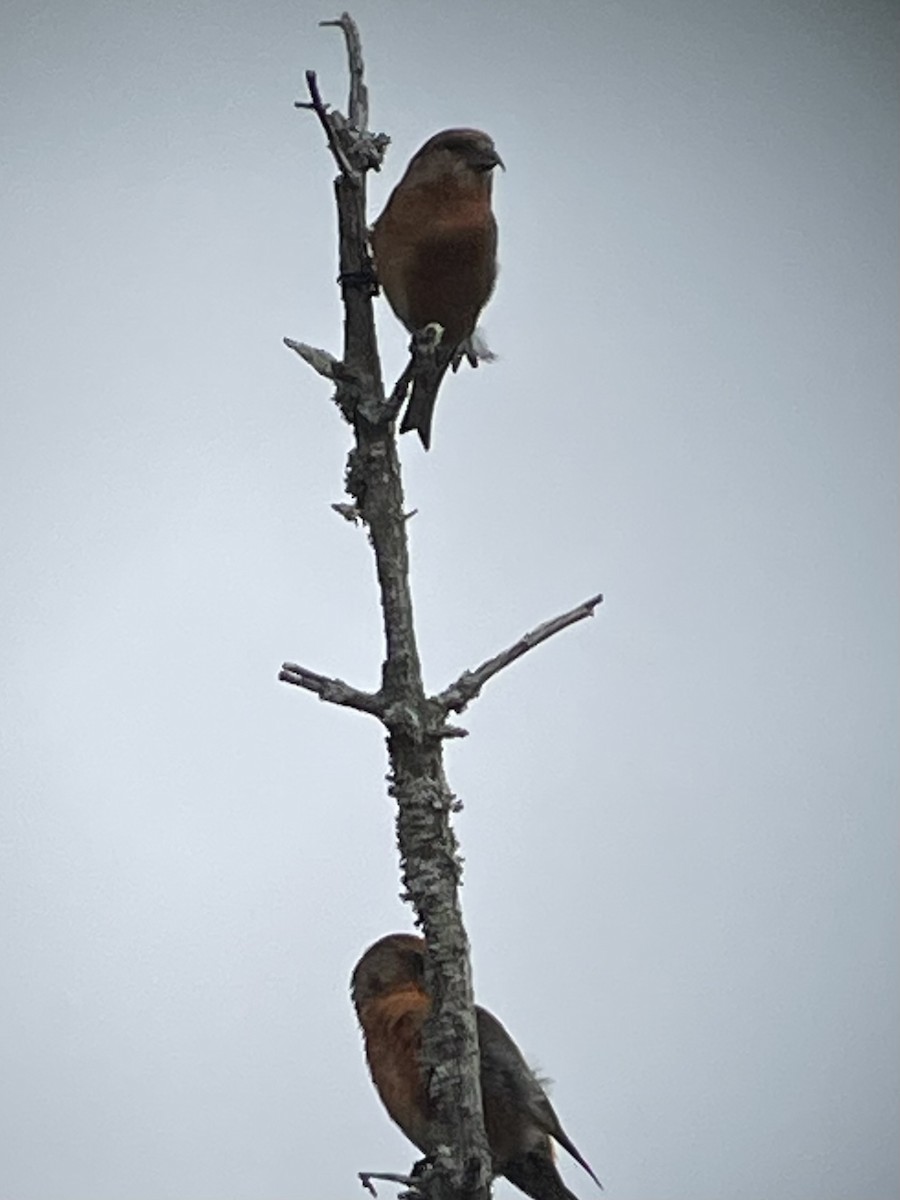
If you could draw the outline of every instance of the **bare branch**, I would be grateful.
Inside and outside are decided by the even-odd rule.
[[[358,506],[340,502],[331,503],[331,508],[348,522],[354,525],[358,525],[362,518]]]
[[[336,124],[323,100],[319,91],[316,72],[309,69],[305,74],[307,85],[311,98],[311,105],[296,101],[295,107],[311,107],[316,113],[326,133],[329,147],[343,177],[350,182],[358,186],[360,177],[351,164],[338,138]]]
[[[356,131],[361,133],[367,130],[368,122],[368,93],[364,81],[364,66],[361,41],[356,24],[348,13],[344,12],[339,19],[319,21],[320,27],[339,27],[343,31],[347,49],[350,80],[348,111],[349,121]]]
[[[460,726],[445,724],[438,731],[438,736],[444,739],[461,739],[469,736],[469,731]]]
[[[372,414],[372,419],[377,422],[385,417],[390,420],[396,419],[405,402],[411,385],[414,379],[416,370],[416,359],[412,356],[409,362],[398,379],[383,409]]]
[[[586,618],[593,616],[596,608],[602,601],[602,595],[598,594],[572,609],[544,623],[521,637],[516,643],[471,671],[466,671],[452,684],[433,699],[446,711],[462,712],[473,699],[477,698],[485,684],[495,675],[529,651],[557,633]]]
[[[368,1172],[359,1172],[358,1176],[362,1185],[373,1197],[377,1197],[377,1192],[372,1181],[389,1182],[401,1185],[416,1191],[416,1179],[412,1176],[406,1176],[396,1173]]]
[[[284,337],[283,343],[297,354],[321,376],[333,381],[340,377],[340,361],[327,351]]]
[[[322,701],[353,708],[357,710],[380,718],[384,710],[384,703],[380,693],[368,693],[352,687],[340,679],[328,677],[312,671],[298,664],[285,662],[279,673],[279,680],[302,688],[317,694]]]

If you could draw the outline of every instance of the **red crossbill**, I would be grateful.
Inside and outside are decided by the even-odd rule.
[[[394,933],[379,940],[364,953],[351,976],[351,994],[364,1037],[366,1054],[373,1082],[391,1118],[426,1156],[435,1150],[427,1083],[421,1064],[422,1029],[432,1001],[425,989],[425,942],[421,937]],[[502,1175],[534,1200],[577,1200],[563,1182],[554,1161],[551,1138],[560,1145],[599,1183],[598,1178],[565,1133],[541,1083],[504,1027],[493,1015],[476,1005],[484,1120],[495,1175]]]
[[[436,352],[436,370],[432,378],[416,378],[400,431],[417,430],[425,449],[430,447],[432,417],[438,389],[449,365],[457,365],[464,353],[475,366],[479,358],[471,343],[478,317],[492,292],[496,277],[497,226],[491,207],[492,169],[503,164],[489,135],[473,129],[449,129],[436,134],[416,152],[370,233],[378,279],[396,316],[412,334],[436,322],[444,331]]]

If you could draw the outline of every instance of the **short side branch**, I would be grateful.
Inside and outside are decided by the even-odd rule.
[[[384,710],[384,702],[380,693],[370,693],[355,688],[339,679],[325,676],[310,670],[298,664],[285,662],[279,673],[279,680],[308,690],[319,696],[320,700],[342,706],[350,707],[380,718]]]
[[[412,1176],[405,1176],[399,1173],[381,1172],[358,1172],[358,1177],[363,1188],[369,1192],[371,1196],[377,1197],[377,1192],[372,1181],[395,1183],[415,1192],[417,1180]]]
[[[295,102],[295,107],[310,108],[316,113],[325,131],[329,147],[343,177],[357,186],[360,182],[360,177],[351,164],[340,142],[335,122],[320,94],[316,72],[308,69],[305,76],[312,103]]]
[[[341,378],[341,362],[325,350],[317,348],[284,336],[283,344],[297,354],[321,376],[333,381]]]
[[[540,625],[520,638],[516,643],[480,665],[472,671],[466,671],[452,684],[433,699],[446,712],[462,712],[473,699],[477,698],[485,684],[499,672],[531,650],[557,633],[586,618],[593,616],[596,608],[602,601],[602,594],[592,597],[570,610]]]

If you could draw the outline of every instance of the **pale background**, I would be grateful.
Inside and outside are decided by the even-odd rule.
[[[416,146],[441,127],[470,123],[491,132],[509,168],[496,182],[503,273],[485,325],[501,361],[450,380],[438,406],[433,453],[404,438],[417,612],[427,679],[434,688],[596,589],[608,595],[596,618],[546,645],[491,684],[447,754],[451,783],[467,807],[459,822],[477,991],[546,1074],[565,1124],[616,1200],[887,1200],[898,1195],[897,780],[897,205],[895,5],[811,0],[438,3],[358,0],[376,127],[395,140],[372,195],[374,216]],[[349,441],[324,384],[279,344],[283,335],[340,348],[330,161],[315,119],[291,108],[313,66],[329,99],[345,104],[344,53],[322,2],[7,3],[0,24],[2,114],[2,771],[0,819],[0,1200],[350,1200],[358,1168],[405,1169],[416,1154],[385,1117],[368,1081],[346,989],[351,966],[369,940],[410,923],[399,889],[379,727],[275,682],[285,657],[372,687],[380,665],[378,608],[366,538],[333,515]],[[406,337],[379,301],[387,374],[403,366]],[[587,1176],[566,1170],[582,1200],[596,1195]]]

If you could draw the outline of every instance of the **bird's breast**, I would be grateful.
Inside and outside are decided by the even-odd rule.
[[[429,1152],[429,1108],[427,1092],[421,1069],[421,1040],[422,1028],[430,1007],[430,1001],[421,989],[411,984],[370,1001],[360,1008],[359,1016],[365,1040],[366,1054],[373,1082],[390,1116],[416,1146],[425,1153]]]
[[[387,297],[398,318],[412,331],[436,321],[444,327],[446,340],[454,346],[472,335],[480,312],[492,292],[496,276],[497,231],[488,193],[484,188],[449,186],[436,180],[413,187],[398,187],[372,231],[372,242],[377,272]]]

